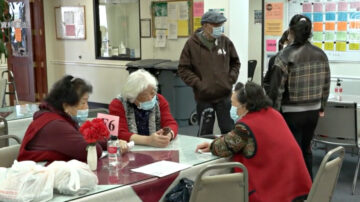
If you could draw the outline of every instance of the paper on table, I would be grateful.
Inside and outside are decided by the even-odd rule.
[[[163,177],[171,174],[185,169],[191,167],[190,165],[182,164],[170,161],[168,161],[162,160],[164,161],[160,161],[143,166],[138,168],[132,169],[131,170],[131,171],[136,172],[138,172],[150,175],[161,177]]]

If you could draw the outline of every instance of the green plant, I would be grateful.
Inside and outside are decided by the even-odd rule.
[[[11,29],[9,25],[9,23],[13,21],[13,17],[9,11],[9,4],[7,0],[0,0],[0,25],[1,23],[0,32],[0,54],[4,53],[6,58],[8,54],[8,51],[7,44],[10,40],[10,37]]]

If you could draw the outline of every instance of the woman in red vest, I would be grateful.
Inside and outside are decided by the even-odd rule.
[[[262,87],[252,82],[248,82],[245,86],[240,83],[237,84],[231,99],[232,101],[231,116],[236,123],[235,128],[230,132],[222,137],[214,140],[211,144],[206,142],[197,146],[196,151],[200,150],[204,152],[210,151],[215,155],[224,157],[233,156],[233,161],[241,162],[247,167],[249,176],[249,198],[251,202],[289,202],[297,198],[308,194],[311,187],[311,179],[306,167],[301,150],[283,118],[279,112],[270,107],[271,103],[270,99],[266,96]]]
[[[60,160],[67,161],[72,159],[76,159],[80,161],[86,162],[87,154],[86,149],[87,143],[79,132],[79,124],[85,121],[88,115],[88,101],[89,95],[92,91],[92,86],[86,83],[84,80],[70,76],[65,76],[54,85],[51,91],[43,103],[40,104],[39,108],[40,110],[34,114],[33,121],[28,128],[25,134],[20,150],[18,158],[19,161],[30,160],[38,162],[45,161],[49,163],[53,161]],[[106,141],[98,143],[96,146],[98,157],[101,157],[102,149],[106,147]]]

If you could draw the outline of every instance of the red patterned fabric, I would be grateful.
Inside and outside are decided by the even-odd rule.
[[[249,178],[249,200],[252,202],[289,202],[299,196],[308,194],[310,190],[312,183],[303,158],[301,150],[283,118],[280,113],[272,108],[263,109],[258,112],[249,113],[239,121],[246,124],[253,133],[256,141],[256,155],[249,159],[241,155],[234,155],[233,160],[243,163],[248,170]]]
[[[119,122],[119,127],[118,136],[119,138],[124,140],[129,141],[132,134],[133,133],[129,132],[126,115],[125,116],[125,111],[122,103],[119,99],[115,99],[110,103],[109,108],[109,113],[112,115],[118,116],[120,117]],[[174,138],[176,137],[178,130],[178,126],[176,122],[171,114],[168,102],[167,101],[162,95],[158,94],[157,94],[159,102],[160,111],[161,119],[161,127],[169,127],[173,130],[174,134]]]

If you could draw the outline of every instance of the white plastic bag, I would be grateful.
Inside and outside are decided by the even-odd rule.
[[[5,173],[3,169],[0,172],[0,201],[17,201],[21,202],[34,201],[47,201],[53,198],[54,173],[47,168],[39,165],[32,161],[25,161],[19,162],[15,161],[12,167],[8,169]]]
[[[67,195],[74,195],[78,194],[81,195],[86,193],[94,188],[98,183],[98,179],[96,175],[91,171],[88,165],[82,162],[76,160],[72,160],[68,162],[60,161],[55,161],[47,167],[55,172],[54,189],[59,193]]]

